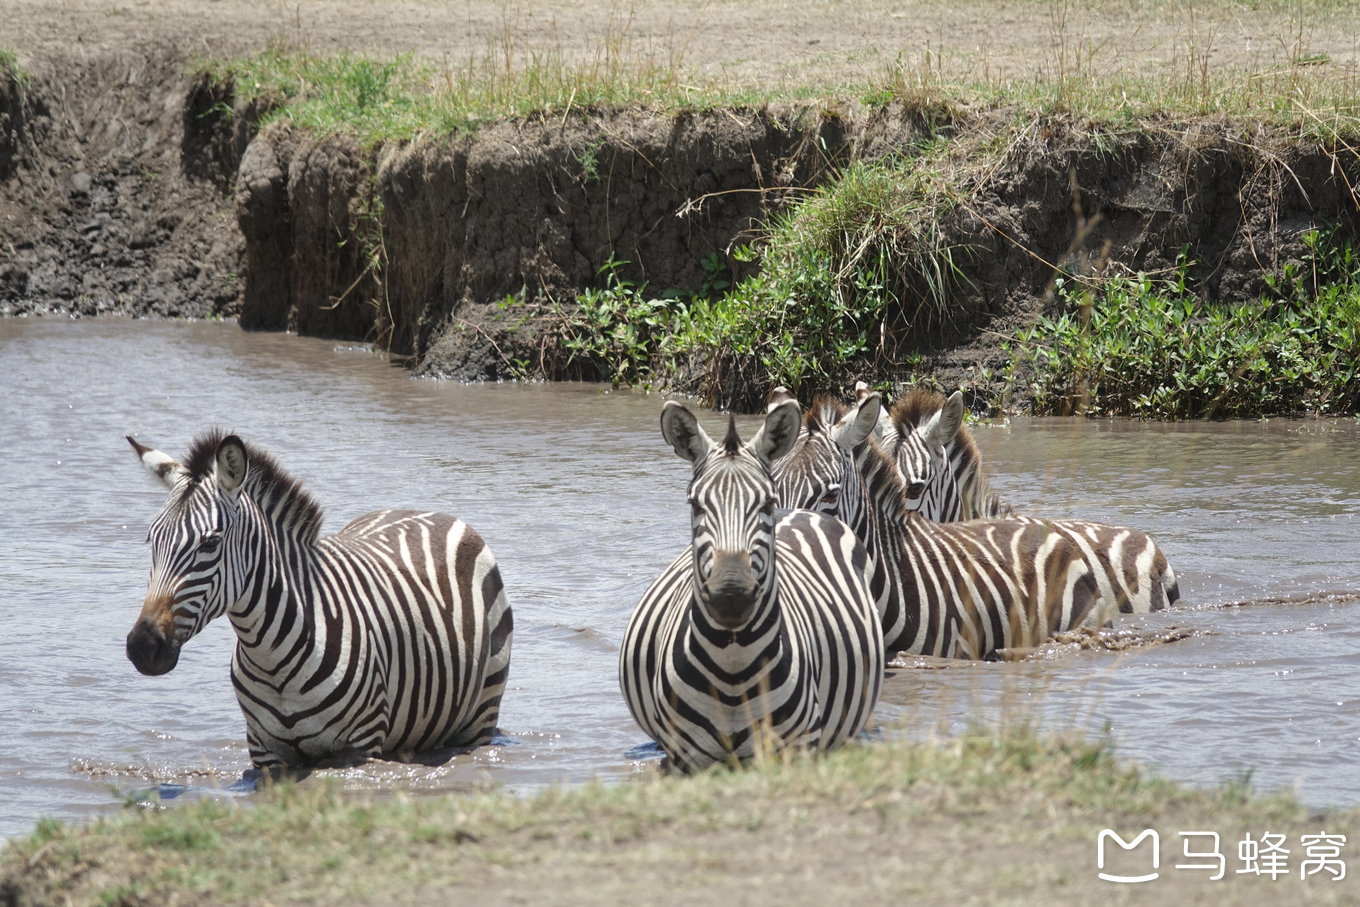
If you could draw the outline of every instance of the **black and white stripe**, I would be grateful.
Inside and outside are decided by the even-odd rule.
[[[1033,518],[1014,515],[1012,508],[991,491],[976,444],[964,421],[965,410],[961,393],[956,391],[948,398],[934,391],[918,389],[906,393],[891,406],[886,420],[880,415],[878,431],[894,458],[908,488],[909,506],[931,521],[944,522],[1002,515],[1025,519]],[[1145,533],[1135,529],[1083,520],[1057,519],[1042,521],[1065,535],[1080,548],[1094,568],[1103,596],[1117,600],[1121,613],[1145,613],[1164,609],[1180,598],[1176,577],[1160,547]],[[856,394],[861,400],[866,390],[858,384]]]
[[[896,459],[908,488],[909,506],[931,521],[944,522],[1013,515],[1013,508],[990,489],[977,446],[964,424],[965,408],[962,395],[958,390],[948,398],[928,389],[914,389],[904,394],[890,407],[881,407],[876,433],[884,449]],[[861,402],[870,391],[861,381],[855,388],[856,399]]]
[[[267,453],[247,446],[237,437],[212,431],[196,439],[184,464],[128,438],[143,462],[172,492],[149,531],[153,565],[143,609],[127,640],[127,656],[143,674],[164,674],[176,665],[180,647],[216,617],[227,615],[237,635],[231,675],[245,719],[250,756],[257,767],[305,766],[331,760],[377,757],[400,758],[489,742],[495,730],[509,663],[513,621],[495,559],[479,535],[459,520],[441,513],[389,510],[360,517],[332,536],[320,537],[321,509]]]
[[[985,658],[1001,649],[1036,645],[1054,634],[1079,626],[1103,626],[1120,610],[1125,590],[1107,585],[1098,564],[1078,539],[1049,521],[1003,518],[940,524],[925,519],[913,510],[899,469],[874,438],[881,404],[878,394],[868,394],[852,409],[826,397],[815,401],[795,449],[772,467],[778,495],[785,506],[817,508],[845,520],[869,550],[874,570],[870,583],[881,604],[887,651],[950,657]],[[777,392],[774,405],[788,405]]]
[[[732,421],[722,442],[712,441],[687,408],[668,401],[661,416],[663,436],[694,469],[689,489],[692,543],[646,591],[627,625],[620,657],[620,682],[627,705],[642,729],[662,746],[671,764],[682,771],[745,761],[761,753],[793,746],[826,752],[864,729],[879,695],[885,659],[878,613],[864,577],[871,569],[865,549],[841,521],[809,511],[778,512],[768,466],[795,442],[801,420],[796,404],[774,409],[750,444],[743,445]]]

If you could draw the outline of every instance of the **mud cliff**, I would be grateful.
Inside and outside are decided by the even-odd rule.
[[[702,260],[754,237],[765,222],[851,159],[918,154],[924,138],[952,144],[950,203],[935,225],[961,253],[951,316],[942,330],[894,338],[893,350],[923,352],[942,371],[997,360],[996,336],[1040,310],[1057,266],[1170,270],[1184,251],[1204,292],[1230,300],[1259,291],[1262,273],[1297,252],[1300,232],[1320,226],[1356,233],[1358,165],[1347,146],[1293,130],[1225,120],[1165,121],[1113,128],[1056,117],[1015,125],[1013,112],[957,113],[926,126],[918,112],[893,104],[690,111],[590,110],[502,122],[470,135],[436,136],[364,147],[343,136],[313,136],[282,120],[258,130],[267,103],[239,104],[232,86],[194,75],[172,50],[153,49],[40,64],[23,80],[0,75],[0,312],[55,311],[236,317],[244,327],[377,342],[429,374],[468,379],[505,376],[512,357],[534,352],[545,365],[543,325],[528,302],[568,304],[611,257],[654,292],[703,284]]]

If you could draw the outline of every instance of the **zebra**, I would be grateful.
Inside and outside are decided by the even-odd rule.
[[[941,522],[1014,515],[1013,507],[992,491],[981,466],[981,456],[974,440],[964,424],[965,408],[961,392],[956,391],[947,398],[933,390],[913,389],[900,397],[889,407],[881,407],[876,433],[886,450],[895,457],[907,481],[910,505],[928,519]],[[870,391],[862,380],[855,386],[855,399],[861,402]]]
[[[732,417],[722,441],[712,440],[685,406],[668,400],[661,414],[662,437],[694,468],[688,494],[693,541],[645,591],[627,625],[620,654],[620,685],[628,707],[640,727],[665,750],[667,766],[686,773],[718,764],[734,765],[790,747],[822,752],[836,748],[865,728],[879,696],[885,662],[879,615],[864,576],[871,571],[866,550],[841,521],[806,511],[777,512],[768,467],[796,441],[801,417],[796,404],[773,409],[749,444],[743,444]]]
[[[265,451],[214,428],[193,440],[184,463],[127,437],[145,467],[171,490],[167,502],[148,530],[153,565],[142,610],[126,641],[127,657],[142,674],[161,675],[176,667],[181,646],[224,613],[237,633],[231,672],[254,768],[265,772],[354,762],[373,757],[402,760],[488,743],[495,733],[509,664],[514,621],[495,558],[480,536],[462,521],[442,513],[387,509],[359,517],[332,536],[319,536],[323,510]]]
[[[959,390],[947,397],[929,389],[914,389],[895,400],[886,419],[892,426],[886,429],[881,414],[876,430],[895,450],[895,460],[908,487],[909,505],[931,520],[941,522],[998,516],[1027,520],[991,490],[982,468],[980,452],[964,422],[965,407]],[[1103,595],[1116,597],[1122,613],[1145,613],[1167,608],[1179,599],[1178,581],[1163,551],[1147,534],[1135,529],[1075,519],[1056,519],[1042,521],[1069,536],[1098,568]],[[862,400],[868,386],[856,384],[856,397]]]
[[[1054,522],[1022,518],[996,518],[950,523],[930,522],[912,508],[901,471],[876,440],[882,398],[872,391],[851,408],[828,396],[814,400],[795,448],[774,464],[772,473],[781,505],[810,508],[846,521],[869,551],[874,572],[870,576],[871,589],[879,601],[886,650],[943,657],[992,658],[1001,649],[1033,646],[1058,633],[1078,626],[1105,626],[1142,587],[1128,588],[1139,582],[1147,584],[1150,564],[1137,558],[1135,575],[1111,578],[1088,541]],[[789,406],[791,395],[778,388],[769,406]]]

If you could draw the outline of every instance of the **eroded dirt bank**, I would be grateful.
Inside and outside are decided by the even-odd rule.
[[[282,122],[257,130],[262,108],[237,104],[232,87],[195,76],[187,58],[171,47],[39,59],[22,80],[0,77],[0,313],[66,312],[238,317],[244,327],[377,342],[428,374],[468,380],[509,376],[518,360],[557,378],[575,373],[552,343],[553,317],[612,258],[629,262],[625,272],[655,292],[703,285],[703,260],[747,240],[769,216],[850,160],[915,153],[928,134],[919,112],[897,105],[870,108],[859,103],[660,114],[643,111],[594,111],[500,123],[471,136],[437,137],[365,148],[345,137],[315,137]],[[1207,294],[1231,300],[1259,291],[1263,273],[1298,252],[1300,232],[1318,226],[1355,234],[1359,167],[1350,149],[1286,131],[1233,121],[1147,122],[1116,131],[1070,120],[1015,122],[1009,111],[936,118],[935,132],[957,149],[937,227],[959,254],[951,318],[944,331],[891,337],[867,369],[894,379],[904,358],[921,352],[944,383],[958,382],[973,365],[1000,366],[998,338],[1040,310],[1055,270],[1085,256],[1118,270],[1170,270],[1184,250]]]

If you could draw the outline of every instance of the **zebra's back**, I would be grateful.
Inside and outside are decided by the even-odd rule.
[[[749,671],[724,671],[710,657],[691,620],[693,588],[691,551],[687,548],[645,592],[628,623],[620,656],[620,682],[628,708],[645,732],[661,745],[673,763],[684,771],[752,757],[767,747],[804,746],[822,752],[839,746],[866,727],[880,691],[885,660],[878,611],[863,576],[870,568],[866,551],[841,521],[804,511],[790,511],[776,525],[778,611],[783,620],[776,639],[761,638],[760,645],[782,646],[782,657],[767,660],[755,659]]]
[[[1011,518],[1043,524],[1064,535],[1081,550],[1099,586],[1102,612],[1113,608],[1109,613],[1143,613],[1165,609],[1180,598],[1177,580],[1162,550],[1146,533],[1135,529],[1083,520],[1063,519],[1046,520],[1014,514],[1013,507],[992,491],[982,466],[980,451],[965,422],[962,395],[957,391],[947,399],[934,391],[918,389],[905,394],[893,406],[886,431],[893,437],[894,458],[905,479],[924,478],[916,508],[923,517],[940,522],[997,517]],[[868,392],[857,387],[857,398],[864,399]]]
[[[1163,610],[1175,603],[1180,595],[1176,576],[1160,546],[1146,533],[1133,528],[1074,519],[1045,520],[1029,517],[1013,517],[1017,519],[1047,525],[1054,531],[1062,533],[1081,549],[1085,558],[1093,567],[1103,600],[1111,604],[1117,613],[1140,614]]]
[[[1056,633],[1103,619],[1098,581],[1075,543],[1037,521],[998,519],[938,524],[915,518],[902,550],[901,613],[889,614],[884,631],[888,650],[947,657],[984,658],[1005,647],[1032,646]]]

